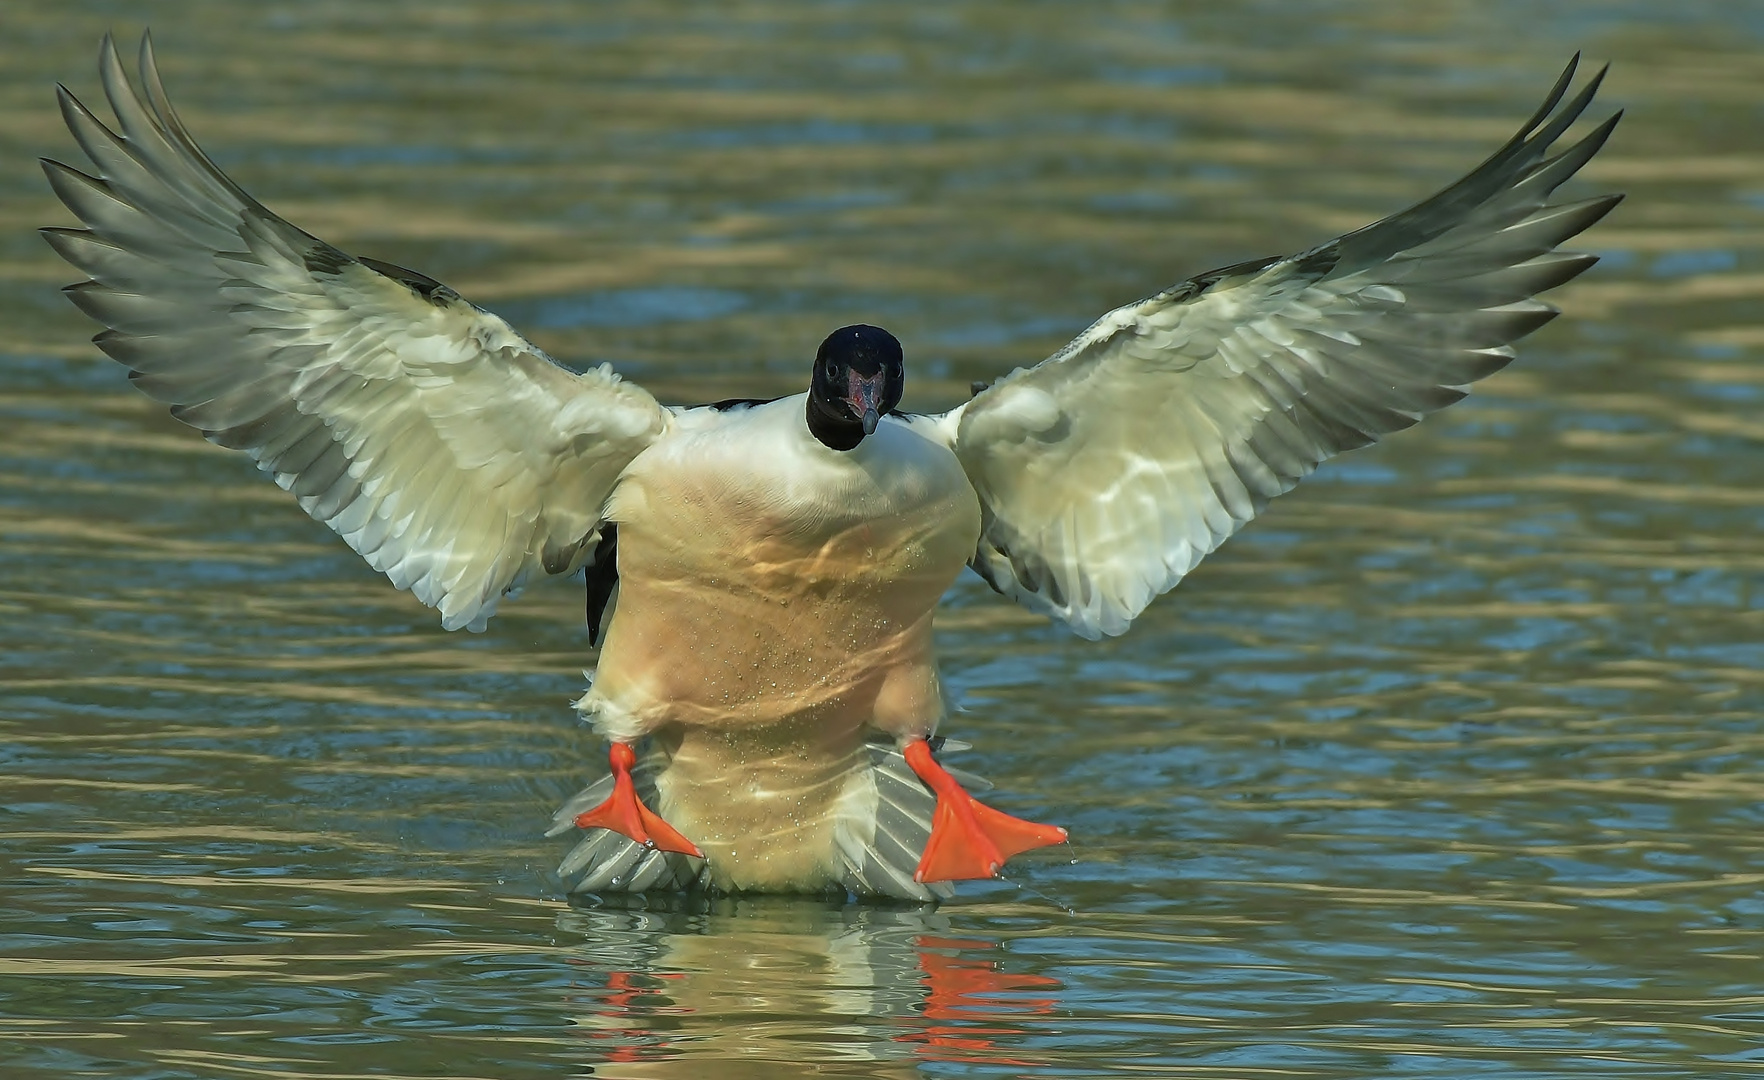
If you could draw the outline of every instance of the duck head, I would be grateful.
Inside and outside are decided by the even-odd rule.
[[[818,349],[807,401],[807,422],[811,433],[824,445],[844,452],[857,446],[900,401],[904,385],[903,353],[899,341],[884,329],[860,324],[843,327],[827,336]]]

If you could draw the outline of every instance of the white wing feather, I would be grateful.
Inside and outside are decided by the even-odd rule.
[[[1587,107],[1603,73],[1557,111],[1577,65],[1571,62],[1542,108],[1506,146],[1462,180],[1412,209],[1302,254],[1223,268],[1109,313],[1054,356],[1031,369],[1013,371],[960,408],[926,425],[948,437],[983,502],[983,531],[972,566],[997,589],[1093,638],[1121,633],[1151,600],[1173,586],[1209,553],[1325,459],[1404,427],[1464,396],[1467,386],[1504,366],[1514,356],[1509,344],[1557,313],[1531,296],[1576,276],[1596,259],[1553,249],[1609,212],[1619,195],[1551,205],[1547,198],[1600,148],[1621,114],[1613,116],[1577,144],[1551,158],[1550,146]]]
[[[44,161],[54,190],[89,228],[43,230],[57,251],[91,278],[66,290],[76,304],[109,328],[94,341],[131,369],[135,384],[216,443],[242,450],[394,584],[440,610],[444,626],[481,628],[501,599],[535,574],[571,570],[599,526],[602,504],[624,466],[665,428],[669,416],[647,392],[623,382],[606,367],[578,376],[551,360],[496,316],[478,309],[438,282],[385,264],[355,259],[279,219],[240,189],[199,150],[166,100],[146,37],[140,59],[147,104],[136,95],[107,36],[100,55],[100,75],[121,132],[112,131],[62,88],[62,115],[99,175]]]

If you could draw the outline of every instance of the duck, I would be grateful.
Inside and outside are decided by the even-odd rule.
[[[1066,841],[1066,830],[1009,815],[974,797],[984,782],[944,761],[961,746],[937,733],[950,708],[931,633],[939,601],[962,571],[1087,640],[1119,635],[1156,599],[1325,460],[1417,423],[1514,359],[1512,343],[1559,313],[1536,295],[1577,277],[1597,258],[1559,248],[1610,212],[1622,195],[1554,196],[1605,144],[1622,112],[1558,147],[1600,88],[1602,69],[1574,91],[1578,53],[1519,132],[1462,178],[1406,210],[1292,255],[1251,259],[1206,272],[1106,313],[1050,357],[1006,373],[941,415],[902,413],[906,359],[901,341],[878,325],[844,325],[820,342],[804,392],[776,399],[667,406],[605,365],[577,369],[551,358],[500,318],[427,275],[332,246],[267,210],[210,160],[175,113],[144,34],[135,86],[107,35],[98,72],[114,121],[102,120],[62,86],[58,105],[90,171],[44,159],[49,185],[83,226],[43,228],[48,244],[86,278],[64,292],[104,329],[92,340],[176,419],[244,455],[398,588],[438,611],[444,629],[483,630],[502,602],[536,580],[582,575],[595,669],[575,709],[608,743],[609,773],[560,807],[551,829],[580,837],[558,870],[576,891],[810,892],[933,901],[952,895],[955,881],[996,878],[1009,858]]]

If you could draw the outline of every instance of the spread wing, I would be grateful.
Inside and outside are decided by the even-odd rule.
[[[139,60],[146,102],[132,88],[108,36],[99,56],[102,82],[121,132],[113,131],[61,87],[62,114],[97,175],[45,160],[52,188],[88,228],[42,230],[54,249],[90,278],[65,290],[76,305],[108,328],[93,340],[130,370],[134,384],[219,445],[242,450],[394,584],[440,610],[446,628],[481,628],[502,597],[536,574],[572,570],[598,529],[602,504],[623,467],[665,427],[668,415],[646,391],[623,383],[606,366],[579,376],[554,362],[498,318],[423,275],[344,253],[274,216],[223,174],[192,140],[167,101],[145,36]]]
[[[971,566],[999,591],[1065,622],[1083,637],[1117,634],[1208,554],[1324,460],[1405,427],[1466,395],[1468,385],[1505,366],[1515,354],[1508,344],[1552,319],[1557,310],[1531,297],[1578,275],[1597,259],[1554,249],[1607,214],[1621,196],[1551,203],[1551,193],[1599,150],[1621,114],[1614,115],[1573,146],[1552,155],[1552,146],[1589,104],[1603,72],[1562,105],[1579,57],[1574,58],[1543,105],[1514,138],[1466,177],[1411,209],[1298,255],[1245,263],[1210,272],[1104,316],[1067,346],[1035,367],[1012,372],[938,422],[982,499],[983,532]]]

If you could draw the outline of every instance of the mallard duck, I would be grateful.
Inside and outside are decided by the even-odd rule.
[[[443,627],[482,629],[503,599],[533,580],[585,571],[598,664],[578,710],[610,743],[611,774],[562,808],[556,827],[588,831],[561,869],[581,889],[846,890],[920,899],[949,895],[951,881],[994,876],[1012,855],[1064,840],[1064,830],[1011,817],[972,798],[972,779],[944,768],[936,731],[947,710],[931,637],[938,600],[965,566],[1002,594],[1090,639],[1119,634],[1208,554],[1327,458],[1416,423],[1513,359],[1511,343],[1557,314],[1533,295],[1580,275],[1596,258],[1555,249],[1611,211],[1619,195],[1552,203],[1552,193],[1600,150],[1620,113],[1559,152],[1554,145],[1590,103],[1603,72],[1569,98],[1575,61],[1516,135],[1466,177],[1408,210],[1292,256],[1255,259],[1208,272],[1106,314],[1047,360],[1009,373],[943,415],[901,414],[906,361],[899,340],[875,325],[842,326],[819,345],[805,393],[773,400],[667,407],[605,366],[578,372],[553,360],[498,317],[423,274],[337,249],[266,210],[209,160],[173,112],[144,37],[137,94],[107,37],[99,71],[117,126],[109,127],[62,88],[59,105],[93,172],[44,161],[52,188],[87,227],[43,229],[49,244],[89,278],[66,288],[71,301],[106,328],[93,340],[176,418],[245,455],[393,583],[439,611]]]

